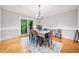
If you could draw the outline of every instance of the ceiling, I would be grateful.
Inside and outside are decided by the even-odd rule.
[[[9,11],[11,11],[27,16],[25,17],[36,18],[37,14],[38,16],[38,12],[39,10],[38,5],[4,5],[0,6],[4,9],[5,9]],[[56,14],[62,13],[73,10],[77,9],[79,6],[75,5],[41,5],[41,9],[40,7],[41,11],[41,13],[44,17],[45,18],[49,17]]]

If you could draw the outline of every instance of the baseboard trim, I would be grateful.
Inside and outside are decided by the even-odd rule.
[[[63,37],[61,38],[64,39],[74,40],[74,39]],[[53,35],[51,36],[55,37],[57,36]]]
[[[0,42],[5,41],[11,40],[16,38],[20,38],[22,36],[17,36],[13,37],[7,38],[0,40],[2,41]]]

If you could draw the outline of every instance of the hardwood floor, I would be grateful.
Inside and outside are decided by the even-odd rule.
[[[20,52],[25,53],[23,52],[31,53],[31,52],[30,48],[27,48],[25,47],[20,44],[21,40],[21,37],[18,37],[14,38],[6,40],[0,42],[0,52],[5,53],[5,52],[8,53],[22,53]]]
[[[26,53],[24,52],[28,53],[31,53],[31,49],[23,46],[19,43],[21,42],[21,37],[16,37],[14,38],[13,38],[9,40],[1,41],[0,44],[0,53]],[[79,53],[79,43],[74,43],[73,40],[66,39],[62,39],[56,38],[52,36],[52,40],[53,40],[64,43],[63,47],[62,48],[61,53]]]
[[[79,43],[74,43],[74,41],[69,39],[64,39],[66,38],[62,39],[61,39],[53,37],[52,39],[54,39],[56,41],[60,42],[64,44],[62,48],[61,53],[79,53]]]

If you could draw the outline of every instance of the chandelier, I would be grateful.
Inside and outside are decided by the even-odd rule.
[[[39,5],[38,4],[39,10],[37,17],[37,20],[41,20],[45,18],[41,15],[40,7],[41,9],[41,6]]]

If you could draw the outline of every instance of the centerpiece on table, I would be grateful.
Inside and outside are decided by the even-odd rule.
[[[42,30],[42,26],[41,25],[37,25],[37,29],[40,30]]]

